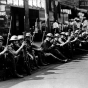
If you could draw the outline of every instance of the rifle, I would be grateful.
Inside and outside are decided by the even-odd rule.
[[[6,47],[8,45],[9,41],[10,34],[11,30],[11,28],[12,16],[11,17],[10,23],[9,30],[7,38]],[[5,53],[5,59],[7,57],[7,53]]]
[[[12,16],[11,17],[9,29],[7,40],[6,45],[7,46],[9,42],[9,38],[11,33],[11,28]]]
[[[43,31],[42,43],[44,41],[45,33],[47,31]]]
[[[27,74],[30,75],[31,74],[30,69],[30,61],[28,56],[30,56],[30,54],[28,54],[27,50],[27,46],[25,46],[23,50],[24,63],[26,67]],[[24,37],[24,41],[26,41],[26,32],[23,32]]]
[[[35,37],[35,32],[33,32],[33,34],[32,38],[31,43],[33,43],[34,35]]]

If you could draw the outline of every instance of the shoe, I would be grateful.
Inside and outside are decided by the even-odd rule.
[[[68,60],[69,59],[65,59],[64,62],[67,62]]]
[[[42,66],[46,66],[48,64],[42,63],[41,64]]]
[[[23,78],[25,76],[21,75],[20,75],[16,73],[14,76],[14,77],[19,78]]]
[[[37,66],[38,69],[40,69],[40,66]]]

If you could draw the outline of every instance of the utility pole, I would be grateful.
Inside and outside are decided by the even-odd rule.
[[[27,31],[25,32],[29,31],[30,26],[29,25],[29,9],[28,0],[24,0],[24,14],[25,12],[24,21],[24,31]]]

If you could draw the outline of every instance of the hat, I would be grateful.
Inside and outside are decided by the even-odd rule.
[[[30,33],[26,33],[26,37],[31,37],[31,34]]]
[[[15,35],[13,35],[10,39],[10,41],[14,41],[18,40],[18,37]]]
[[[61,35],[65,35],[65,32],[61,32]]]
[[[53,36],[55,37],[59,37],[59,34],[57,33]]]
[[[24,39],[24,36],[22,35],[18,35],[18,40]]]
[[[66,32],[65,35],[69,35],[69,32]]]
[[[53,37],[53,34],[51,33],[49,33],[45,36],[48,37]]]

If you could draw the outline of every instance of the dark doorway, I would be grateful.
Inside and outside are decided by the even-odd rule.
[[[24,9],[23,8],[11,7],[11,11],[12,19],[12,28],[11,26],[12,30],[11,33],[16,35],[21,34],[22,34],[22,33],[24,30]]]
[[[30,29],[32,26],[36,26],[35,25],[36,20],[39,21],[39,10],[31,9],[29,9],[29,17],[30,25]]]
[[[12,35],[15,35],[22,34],[24,30],[24,17],[25,13],[24,15],[25,11],[24,13],[24,8],[12,7],[11,8],[11,12],[12,20],[12,24],[11,31]],[[36,18],[38,22],[39,20],[39,10],[33,9],[29,9],[29,19],[30,27],[31,29],[34,25],[35,27]]]

